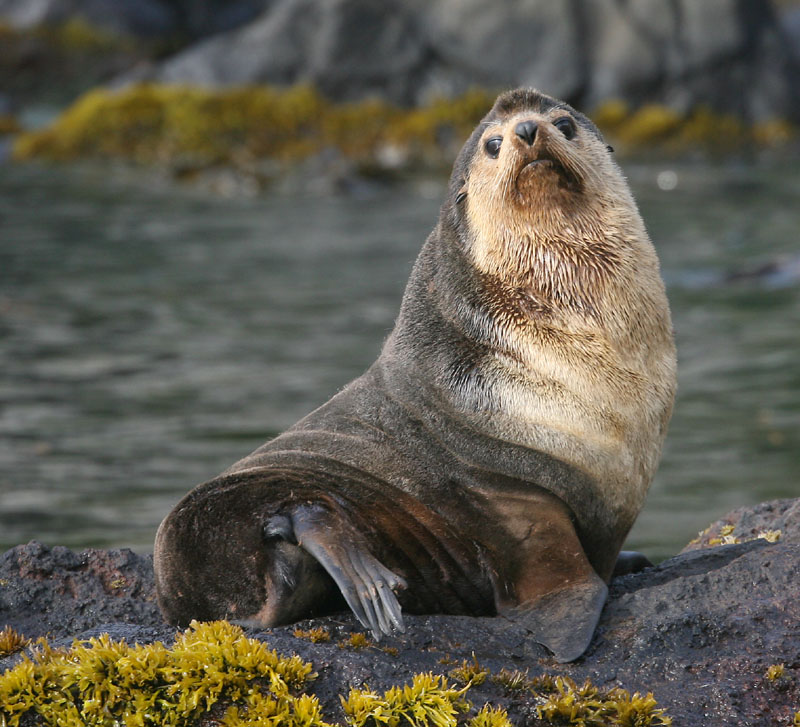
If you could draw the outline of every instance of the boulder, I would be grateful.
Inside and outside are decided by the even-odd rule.
[[[489,4],[474,0],[415,0],[383,5],[360,0],[275,0],[251,23],[196,44],[155,66],[147,76],[155,80],[213,85],[312,82],[337,101],[376,95],[401,104],[421,104],[436,95],[455,95],[475,85],[492,88],[532,85],[587,109],[607,99],[620,98],[634,106],[655,102],[667,103],[680,112],[701,105],[754,120],[778,117],[800,119],[800,99],[794,90],[798,69],[798,49],[790,12],[780,17],[769,2],[758,0],[692,0],[624,2],[620,0],[575,0],[570,3],[539,3],[505,0]]]
[[[163,47],[182,46],[173,54],[137,65],[120,74],[113,84],[145,80],[213,86],[267,83],[283,85],[312,82],[333,100],[346,101],[375,96],[403,105],[423,104],[438,96],[455,96],[475,86],[494,89],[530,84],[587,110],[608,99],[622,99],[634,107],[649,103],[665,103],[681,113],[701,105],[754,122],[778,117],[800,121],[800,97],[795,88],[800,67],[800,22],[795,8],[762,0],[636,0],[574,0],[564,3],[505,0],[489,3],[478,0],[404,0],[395,3],[349,0],[0,0],[0,21],[18,28],[63,24],[74,17],[112,33],[166,41]]]
[[[763,538],[770,538],[782,543],[800,544],[800,499],[782,499],[762,503],[752,507],[742,507],[734,510],[710,525],[683,549],[683,553],[715,545],[740,543]]]
[[[424,24],[433,64],[440,67],[439,76],[453,75],[448,87],[440,81],[439,86],[449,94],[464,92],[470,85],[494,88],[531,84],[559,98],[575,100],[581,97],[588,78],[588,58],[585,47],[587,29],[583,25],[582,3],[536,3],[513,0],[489,3],[478,0],[437,0],[427,5]]]
[[[425,72],[427,51],[418,18],[403,4],[381,4],[365,0],[277,0],[268,12],[244,27],[206,40],[165,61],[153,74],[157,81],[217,85],[264,83],[281,84],[312,83],[329,96],[338,100],[348,100],[372,95],[386,97],[396,102],[411,103],[416,100],[415,86]]]
[[[752,726],[767,724],[789,724],[800,707],[800,602],[795,591],[800,574],[800,500],[785,500],[737,510],[713,525],[692,548],[652,568],[612,580],[609,599],[591,646],[581,659],[571,664],[558,664],[518,626],[501,618],[407,615],[407,632],[361,649],[350,648],[350,633],[363,631],[349,613],[302,622],[301,629],[323,628],[332,636],[328,643],[315,643],[295,634],[295,625],[250,633],[284,654],[296,653],[313,663],[320,676],[312,687],[329,719],[342,719],[338,695],[365,684],[377,692],[410,681],[412,674],[427,671],[444,674],[467,661],[497,676],[502,670],[568,676],[579,684],[588,679],[604,690],[617,686],[642,693],[650,692],[676,725]],[[162,623],[154,602],[151,558],[126,551],[91,550],[78,554],[65,549],[33,543],[11,549],[0,560],[0,626],[7,623],[32,637],[48,633],[55,644],[104,632],[131,642],[169,641],[176,631]],[[546,724],[534,720],[536,700],[524,691],[512,693],[490,678],[470,690],[469,698],[475,705],[487,701],[506,708],[513,724]],[[742,541],[708,548],[707,542],[722,529]],[[778,529],[782,535],[774,544],[757,535]],[[0,661],[0,669],[14,663],[15,656]]]
[[[16,29],[29,29],[44,25],[56,26],[77,18],[93,27],[121,35],[148,38],[162,38],[173,41],[178,38],[193,39],[226,31],[250,21],[268,6],[272,0],[0,0],[0,19]]]
[[[270,10],[242,28],[224,33],[204,40],[169,58],[151,72],[152,79],[160,82],[197,84],[206,86],[241,85],[256,83],[291,84],[300,81],[309,50],[317,36],[322,18],[322,10],[318,0],[277,0]]]
[[[0,628],[7,625],[31,638],[48,635],[58,637],[77,634],[102,623],[129,622],[138,626],[164,624],[155,601],[152,561],[151,555],[138,555],[129,550],[86,550],[78,554],[63,546],[48,547],[36,541],[10,549],[0,557]]]

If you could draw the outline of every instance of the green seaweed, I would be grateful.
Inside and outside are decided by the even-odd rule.
[[[194,623],[180,635],[170,649],[159,642],[146,645],[128,645],[124,640],[114,641],[106,634],[73,644],[69,650],[54,650],[42,639],[35,646],[32,659],[27,657],[0,677],[0,723],[6,727],[17,727],[23,715],[33,711],[47,724],[68,727],[123,725],[127,727],[145,727],[151,725],[181,726],[190,724],[222,700],[232,702],[240,712],[229,712],[228,724],[247,724],[250,715],[271,710],[282,716],[281,725],[323,725],[315,697],[293,697],[291,690],[300,688],[313,677],[311,665],[296,657],[281,657],[257,640],[246,638],[240,628],[226,622]]]
[[[442,151],[440,139],[448,134],[460,143],[491,104],[491,97],[475,90],[451,102],[438,101],[423,109],[403,110],[379,100],[337,105],[329,102],[310,86],[300,85],[285,89],[257,86],[212,90],[176,85],[138,84],[117,91],[99,87],[83,95],[46,129],[23,133],[14,141],[13,154],[17,160],[37,158],[60,161],[88,158],[115,158],[139,163],[197,167],[224,164],[246,169],[264,158],[293,163],[331,147],[357,162],[380,165],[399,148],[404,159],[427,157],[428,161],[449,158],[453,150]]]
[[[366,635],[360,632],[351,632],[349,636],[338,643],[339,648],[350,648],[354,650],[358,650],[366,648],[373,645]]]
[[[477,686],[483,683],[489,674],[489,670],[482,667],[478,661],[474,654],[471,662],[467,660],[463,660],[462,664],[449,672],[450,676],[460,682],[472,686]]]
[[[599,128],[623,149],[636,151],[642,149],[679,153],[692,149],[700,149],[725,152],[747,147],[768,148],[788,144],[797,138],[797,128],[786,120],[774,119],[748,124],[732,114],[717,112],[706,106],[696,106],[684,115],[663,104],[646,104],[634,109],[621,99],[610,99],[596,107],[590,115]]]
[[[546,677],[533,678],[531,688],[538,697],[537,716],[553,725],[574,725],[578,727],[658,727],[671,725],[672,721],[663,709],[657,708],[657,702],[651,693],[643,695],[637,692],[631,695],[626,689],[614,688],[606,691],[595,687],[588,679],[581,687],[567,677]]]
[[[107,634],[74,643],[67,649],[54,649],[41,638],[20,661],[0,676],[0,727],[15,727],[31,723],[69,727],[156,727],[186,727],[211,720],[227,727],[271,726],[276,727],[329,727],[316,697],[301,692],[315,676],[312,665],[295,656],[281,656],[256,639],[247,638],[241,628],[226,622],[192,623],[169,648],[160,642],[143,645],[112,640]],[[465,722],[470,727],[511,727],[505,710],[487,703],[470,718],[466,693],[486,678],[487,672],[474,660],[463,665],[468,681],[461,688],[450,685],[445,676],[428,673],[414,674],[411,684],[396,686],[380,694],[367,689],[351,689],[347,698],[339,697],[350,727],[454,727]],[[550,725],[610,725],[634,727],[670,725],[671,721],[650,693],[643,696],[617,688],[602,690],[587,682],[580,687],[567,677],[542,676],[530,679],[525,672],[501,670],[492,680],[520,698],[533,700],[539,719]]]
[[[7,625],[0,632],[0,659],[20,651],[28,645],[29,641],[26,637]]]
[[[449,686],[444,677],[428,673],[414,675],[411,685],[400,687],[392,687],[381,696],[369,690],[351,689],[347,699],[340,698],[348,724],[354,727],[371,727],[375,725],[386,725],[393,727],[403,724],[413,727],[456,727],[458,714],[469,711],[469,704],[462,699],[469,686],[458,689]]]
[[[501,708],[493,708],[490,704],[485,704],[478,713],[467,722],[468,727],[513,727],[508,718],[507,712]]]
[[[310,85],[298,85],[282,89],[268,86],[246,86],[213,90],[191,86],[142,83],[120,89],[96,88],[84,94],[47,128],[21,133],[14,140],[12,154],[16,160],[40,159],[62,161],[91,158],[123,160],[144,165],[164,165],[183,177],[202,169],[225,166],[256,177],[265,160],[287,166],[332,149],[365,171],[447,167],[464,139],[492,105],[494,94],[477,88],[453,99],[437,99],[422,107],[404,109],[378,99],[336,104],[328,100]],[[591,116],[613,142],[630,151],[642,148],[678,151],[696,147],[729,149],[751,144],[762,147],[787,143],[796,137],[796,129],[786,121],[775,120],[748,126],[734,117],[698,107],[685,116],[664,105],[648,104],[634,110],[620,100],[611,100],[597,107]]]
[[[305,630],[297,628],[293,631],[293,635],[298,638],[306,639],[314,643],[329,642],[331,637],[330,633],[327,629],[320,627]]]

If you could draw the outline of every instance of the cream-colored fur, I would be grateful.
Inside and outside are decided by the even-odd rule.
[[[481,335],[493,341],[496,356],[484,362],[486,377],[496,382],[494,406],[474,414],[483,428],[504,439],[541,450],[577,466],[604,482],[609,503],[618,511],[638,512],[657,465],[674,395],[675,355],[669,311],[656,255],[623,176],[601,140],[578,124],[574,138],[567,139],[552,122],[569,114],[557,107],[541,115],[527,110],[487,126],[473,158],[465,184],[467,212],[471,233],[470,254],[492,293],[484,302],[495,322]],[[532,119],[539,127],[532,147],[513,133],[517,123]],[[484,151],[484,142],[495,135],[503,138],[499,156],[494,160]],[[475,411],[474,402],[463,400],[464,412]]]

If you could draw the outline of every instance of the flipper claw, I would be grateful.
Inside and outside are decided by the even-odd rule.
[[[401,608],[393,589],[406,587],[405,580],[388,569],[370,553],[365,542],[353,532],[343,534],[340,520],[331,511],[319,506],[309,505],[296,508],[292,513],[292,525],[298,544],[311,554],[325,569],[337,584],[346,602],[362,625],[371,631],[376,641],[384,635],[391,635],[393,629],[404,631]]]

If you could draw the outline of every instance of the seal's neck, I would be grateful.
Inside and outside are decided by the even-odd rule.
[[[504,296],[507,303],[517,300],[523,309],[541,313],[589,313],[600,309],[604,290],[612,285],[633,253],[629,236],[620,232],[626,223],[630,227],[632,219],[620,220],[620,228],[599,230],[592,222],[597,215],[568,215],[559,209],[547,214],[533,213],[520,220],[518,216],[510,215],[491,226],[473,220],[473,232],[469,254],[472,263],[488,286],[499,296]]]

